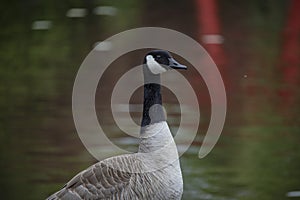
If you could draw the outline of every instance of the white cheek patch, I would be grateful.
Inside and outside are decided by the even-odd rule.
[[[158,74],[168,71],[163,67],[154,59],[152,55],[148,55],[147,57],[146,55],[146,63],[150,71],[154,74]]]

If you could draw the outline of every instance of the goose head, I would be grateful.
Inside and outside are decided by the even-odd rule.
[[[172,57],[168,51],[160,50],[153,50],[146,54],[146,55],[144,59],[144,63],[151,73],[157,75],[165,72],[172,69],[185,69],[186,71],[187,67],[186,66],[179,63]]]

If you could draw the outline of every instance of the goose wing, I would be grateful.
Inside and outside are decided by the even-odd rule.
[[[59,191],[47,198],[47,200],[51,200],[62,199],[62,200],[69,199],[79,200],[80,199],[104,199],[113,197],[117,197],[127,189],[129,189],[130,180],[131,180],[133,173],[129,172],[128,167],[129,167],[138,161],[130,154],[129,155],[125,155],[113,157],[97,163],[93,165],[87,169],[78,174],[72,179]]]

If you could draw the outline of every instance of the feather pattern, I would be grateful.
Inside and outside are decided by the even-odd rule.
[[[159,122],[142,128],[141,133],[141,142],[139,148],[139,152],[134,154],[128,154],[112,157],[99,162],[78,174],[72,179],[59,191],[48,198],[48,200],[56,200],[60,199],[65,200],[71,199],[78,200],[87,199],[91,200],[106,199],[181,199],[183,183],[176,146],[168,126],[166,122]]]

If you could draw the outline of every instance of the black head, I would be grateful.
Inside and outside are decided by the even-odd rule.
[[[187,67],[178,63],[170,54],[168,51],[160,50],[153,50],[146,54],[145,58],[144,59],[144,64],[146,64],[151,72],[154,74],[159,74],[171,69],[187,69]]]

